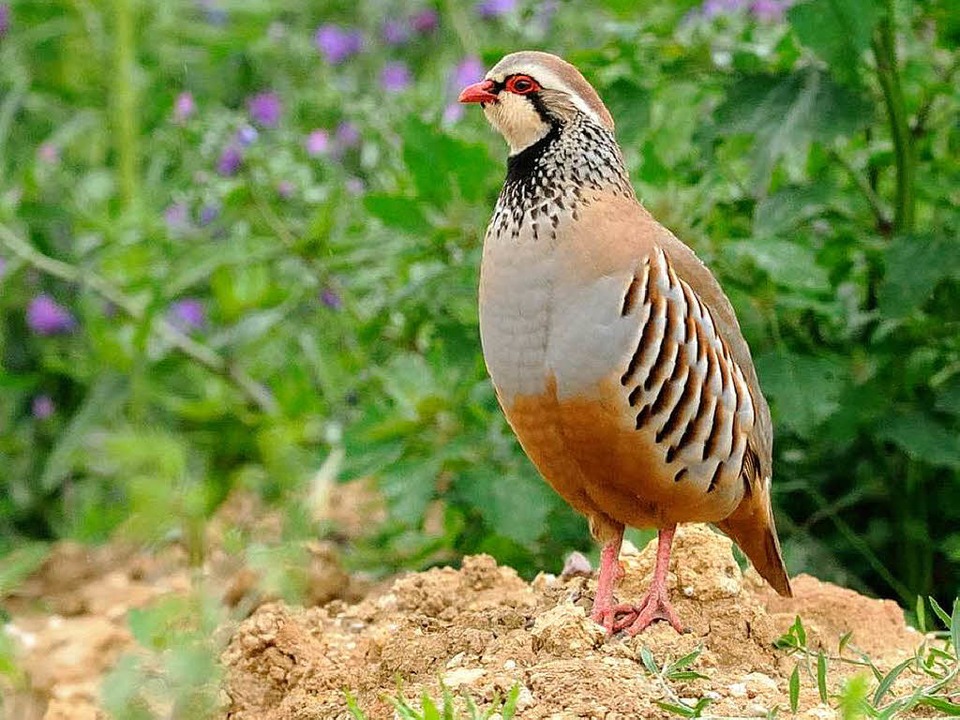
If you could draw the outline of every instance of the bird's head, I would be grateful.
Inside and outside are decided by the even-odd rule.
[[[597,93],[576,68],[557,56],[537,51],[524,51],[506,55],[486,75],[484,80],[464,88],[458,99],[463,103],[479,103],[489,121],[505,138],[513,155],[521,152],[547,135],[554,126],[562,127],[583,115],[591,122],[612,131],[614,126],[613,119]]]

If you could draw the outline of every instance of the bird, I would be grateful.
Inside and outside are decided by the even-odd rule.
[[[656,621],[666,621],[680,633],[684,628],[668,598],[667,583],[671,546],[678,523],[710,522],[734,539],[764,579],[781,595],[792,596],[771,506],[772,422],[748,347],[731,304],[711,272],[690,248],[646,211],[634,191],[614,131],[614,120],[597,92],[576,67],[554,54],[528,50],[505,55],[481,80],[462,89],[458,102],[476,104],[509,146],[506,176],[484,237],[479,282],[479,323],[483,356],[500,405],[523,450],[553,489],[588,521],[591,533],[601,545],[600,568],[590,617],[611,633],[635,635]],[[637,603],[617,603],[614,594],[625,570],[618,559],[626,526],[658,529],[655,569],[647,594]]]

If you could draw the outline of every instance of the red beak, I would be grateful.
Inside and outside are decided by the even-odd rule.
[[[465,87],[459,95],[458,101],[462,103],[478,103],[495,102],[497,99],[497,95],[489,91],[495,86],[493,80],[485,80]]]

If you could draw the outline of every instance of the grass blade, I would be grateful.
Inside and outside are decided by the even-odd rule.
[[[960,598],[955,598],[953,605],[953,610],[951,620],[949,625],[953,647],[954,656],[960,661]]]
[[[826,682],[827,664],[827,660],[822,650],[818,651],[817,664],[817,684],[821,702],[827,703],[828,699]]]
[[[845,648],[852,638],[853,632],[849,631],[842,635],[839,641],[838,648],[838,655],[842,655]]]
[[[441,683],[443,699],[443,720],[455,720],[455,714],[453,696],[448,687]]]
[[[356,720],[366,720],[366,716],[359,707],[356,698],[348,691],[344,691],[348,710],[353,718]]]
[[[661,701],[657,701],[656,704],[662,709],[675,715],[687,718],[692,718],[696,717],[696,711],[693,709],[683,705],[672,704],[672,703]]]
[[[515,715],[517,710],[517,706],[520,694],[520,684],[514,684],[507,696],[506,700],[501,710],[501,716],[503,720],[511,720]]]
[[[946,628],[950,628],[951,624],[951,620],[950,616],[939,604],[933,596],[929,596],[928,599],[932,609],[937,616]]]
[[[441,720],[441,715],[439,710],[431,698],[425,693],[421,697],[422,715],[423,720]]]
[[[954,703],[943,698],[932,696],[924,696],[919,699],[919,704],[933,708],[943,713],[947,716],[954,717],[960,717],[960,704]]]
[[[794,669],[789,678],[789,698],[791,711],[794,715],[798,712],[800,683],[799,674],[799,665],[795,665]]]
[[[702,651],[702,647],[697,647],[693,651],[670,664],[667,670],[667,673],[676,670],[681,670],[685,669],[699,657]]]
[[[918,595],[916,605],[916,611],[918,631],[922,634],[926,634],[926,605],[922,597]]]
[[[873,701],[873,705],[879,705],[882,698],[889,690],[898,677],[908,666],[914,662],[914,658],[909,658],[896,666],[883,677],[878,686],[874,694]]]

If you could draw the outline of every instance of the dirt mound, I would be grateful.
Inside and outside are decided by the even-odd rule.
[[[174,595],[188,596],[192,587],[188,554],[182,545],[175,542],[145,550],[120,539],[100,547],[90,547],[68,541],[57,543],[35,572],[9,594],[0,598],[0,609],[11,618],[0,630],[12,638],[18,647],[17,665],[26,680],[13,686],[0,673],[0,720],[93,720],[105,717],[98,707],[102,680],[123,654],[137,649],[128,625],[128,613]],[[281,520],[249,494],[237,494],[227,500],[207,527],[207,554],[201,573],[208,587],[216,589],[223,604],[236,609],[251,608],[272,597],[262,584],[263,567],[251,567],[243,553],[227,550],[229,535],[240,533],[263,544],[276,543],[281,536]],[[331,542],[304,542],[299,581],[306,604],[323,604],[337,598],[359,599],[368,585],[349,576],[341,566],[336,548]]]
[[[733,557],[729,540],[702,526],[685,526],[677,532],[672,563],[671,596],[688,631],[681,636],[661,622],[635,638],[607,638],[588,616],[596,579],[579,576],[563,579],[541,574],[530,585],[486,555],[466,558],[460,571],[447,568],[402,577],[385,593],[350,606],[342,601],[304,610],[267,603],[241,625],[221,658],[227,667],[225,716],[231,720],[294,720],[349,718],[344,690],[353,692],[370,719],[395,716],[384,696],[397,694],[397,678],[403,678],[402,693],[415,704],[423,690],[438,698],[440,682],[485,703],[519,685],[519,718],[602,718],[669,717],[657,702],[682,703],[708,697],[710,716],[764,716],[776,706],[787,707],[788,679],[797,661],[773,645],[800,614],[804,621],[809,649],[823,648],[836,656],[839,637],[852,631],[854,645],[867,652],[879,667],[887,669],[911,654],[922,637],[905,626],[902,611],[891,601],[872,600],[804,575],[795,579],[795,599],[779,598],[751,571],[744,577]],[[617,596],[623,600],[638,600],[651,580],[655,544],[639,553],[626,547],[623,556],[627,576]],[[650,654],[660,667],[697,650],[701,652],[689,668],[707,677],[702,679],[649,672]],[[820,703],[815,681],[804,682],[800,697],[801,717],[834,718],[834,712]],[[829,675],[830,693],[858,668],[834,662]]]

